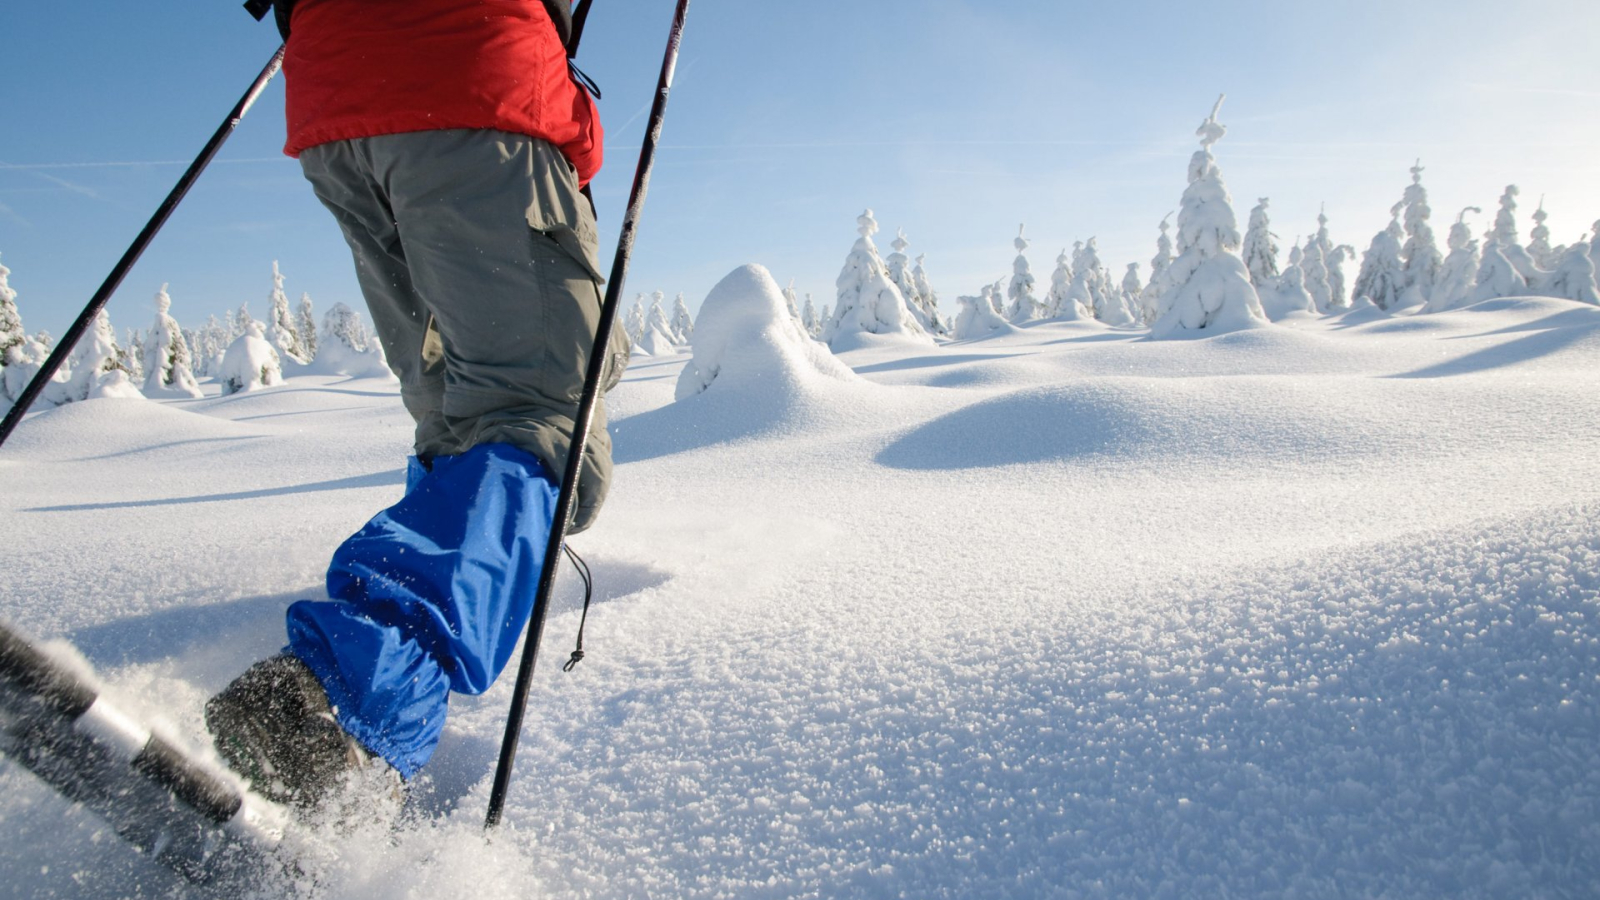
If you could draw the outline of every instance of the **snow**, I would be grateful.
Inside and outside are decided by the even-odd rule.
[[[619,467],[602,520],[574,542],[598,577],[581,666],[565,675],[557,664],[578,626],[578,586],[562,574],[502,828],[487,840],[480,827],[512,679],[479,698],[455,697],[444,740],[397,832],[322,830],[311,872],[298,880],[193,888],[136,854],[9,761],[0,761],[0,864],[13,894],[34,897],[677,897],[1586,897],[1600,875],[1600,573],[1600,308],[1552,298],[1509,297],[1424,316],[1392,316],[1366,302],[1343,314],[1172,342],[1089,323],[1043,321],[948,345],[886,341],[837,356],[794,330],[779,287],[763,268],[738,268],[705,298],[690,354],[640,358],[608,400]],[[318,375],[236,395],[133,403],[93,399],[31,414],[0,453],[0,535],[8,575],[0,615],[46,638],[71,640],[121,701],[190,746],[205,746],[200,705],[247,664],[281,646],[284,605],[323,594],[322,572],[336,543],[401,492],[411,426],[392,381]]]

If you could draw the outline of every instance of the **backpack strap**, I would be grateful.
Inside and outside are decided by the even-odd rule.
[[[577,0],[575,7],[571,12],[572,19],[570,36],[565,37],[565,42],[569,59],[576,56],[586,20],[592,4],[591,0]]]

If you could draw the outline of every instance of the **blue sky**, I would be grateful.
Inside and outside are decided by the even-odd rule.
[[[1314,229],[1319,204],[1326,203],[1333,239],[1365,249],[1422,157],[1440,241],[1462,206],[1483,206],[1482,231],[1506,183],[1522,187],[1522,231],[1543,193],[1556,243],[1576,241],[1600,215],[1600,5],[1584,0],[1513,5],[1483,0],[1301,4],[1228,2],[1092,4],[1059,0],[780,3],[769,0],[694,0],[668,120],[625,294],[683,291],[692,308],[728,270],[753,261],[827,305],[862,208],[876,210],[882,251],[902,227],[952,313],[957,296],[1009,275],[1018,223],[1027,223],[1032,269],[1044,285],[1060,249],[1093,235],[1116,278],[1131,260],[1147,273],[1159,219],[1178,205],[1196,127],[1221,91],[1229,134],[1215,149],[1242,225],[1257,197],[1270,196],[1274,230],[1287,242]],[[6,3],[0,11],[0,251],[28,328],[62,332],[277,45],[276,32],[231,1]],[[246,301],[257,316],[265,312],[272,260],[280,261],[292,297],[309,291],[320,312],[338,300],[361,308],[347,249],[282,147],[282,82],[270,88],[110,304],[117,329],[149,326],[156,289],[169,282],[176,317],[191,326]],[[596,0],[580,63],[602,86],[608,165],[596,183],[603,235],[616,233],[673,4],[668,0]]]

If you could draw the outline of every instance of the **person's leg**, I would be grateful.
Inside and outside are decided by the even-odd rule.
[[[601,304],[593,214],[569,164],[548,141],[490,131],[440,131],[372,138],[368,146],[376,170],[381,171],[417,294],[425,298],[439,332],[444,360],[444,416],[460,450],[488,442],[513,444],[533,454],[554,474],[563,469]],[[579,495],[576,531],[588,526],[602,502],[612,466],[602,403],[590,433]],[[626,364],[628,350],[625,337],[609,343],[609,389]]]
[[[438,336],[423,298],[416,291],[389,201],[371,166],[369,154],[359,142],[341,141],[308,148],[301,156],[302,169],[319,200],[333,214],[351,250],[359,284],[389,365],[401,384],[403,402],[415,422],[414,451],[420,461],[454,450],[443,415],[445,372]],[[408,485],[415,470],[408,473]]]
[[[430,756],[445,718],[448,690],[475,694],[487,689],[503,669],[529,615],[554,511],[557,476],[566,452],[600,302],[592,265],[573,227],[534,230],[533,219],[560,220],[564,186],[580,204],[575,185],[551,181],[571,171],[553,147],[533,139],[485,132],[437,132],[350,141],[350,156],[384,204],[374,226],[365,196],[331,203],[360,259],[370,242],[402,265],[422,315],[397,314],[397,357],[416,352],[415,321],[426,315],[436,324],[443,389],[441,408],[446,431],[427,471],[399,503],[375,517],[337,551],[328,573],[329,602],[296,602],[288,612],[289,649],[321,681],[341,726],[409,778]],[[590,444],[589,516],[597,504],[611,462],[602,419]],[[391,301],[397,278],[382,264],[366,267],[380,306]]]

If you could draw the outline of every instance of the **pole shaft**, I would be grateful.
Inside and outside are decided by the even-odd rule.
[[[502,746],[493,783],[485,827],[490,829],[500,824],[547,612],[567,528],[571,518],[588,434],[594,419],[600,385],[607,362],[607,347],[620,301],[638,222],[650,180],[651,171],[678,56],[689,0],[677,0],[673,22],[639,159],[588,364],[585,381],[557,504],[556,514],[547,544],[528,634],[522,652]]]
[[[4,443],[70,354],[145,250],[274,76],[282,66],[285,48],[281,46],[213,135],[129,247],[82,312],[55,346],[42,368],[28,384],[0,424],[0,446]]]

